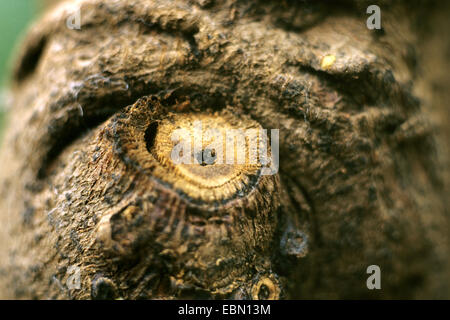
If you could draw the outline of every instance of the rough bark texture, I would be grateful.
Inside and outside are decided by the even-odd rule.
[[[448,187],[448,129],[439,130],[449,117],[445,106],[448,75],[437,71],[448,67],[448,45],[436,33],[444,24],[448,9],[437,8],[441,15],[439,28],[429,22],[435,15],[431,4],[381,3],[383,31],[372,31],[365,28],[366,2],[250,1],[214,1],[87,0],[59,5],[35,24],[25,40],[14,73],[12,110],[0,157],[0,219],[0,296],[4,298],[97,299],[178,298],[450,298]],[[154,123],[206,116],[240,127],[280,128],[280,171],[274,176],[261,176],[257,168],[227,168],[233,173],[224,185],[205,186],[205,182],[223,181],[223,172],[213,165],[189,170],[189,178],[160,160],[152,144],[166,138]],[[382,270],[382,290],[366,289],[366,268],[375,263]],[[67,29],[66,18],[81,7],[82,30]],[[68,286],[74,268],[79,268],[80,288]],[[424,38],[436,51],[426,48]],[[206,171],[211,179],[202,180]]]

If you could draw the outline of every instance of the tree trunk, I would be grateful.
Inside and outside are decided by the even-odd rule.
[[[315,2],[291,1],[219,1],[83,0],[79,6],[69,1],[54,8],[33,26],[23,44],[13,73],[12,106],[0,156],[0,297],[49,299],[227,298],[252,299],[315,298],[450,298],[450,252],[448,198],[448,145],[450,134],[447,124],[449,41],[438,32],[448,29],[448,8],[402,2],[381,4],[382,30],[367,29],[366,1]],[[251,140],[245,136],[245,163],[221,163],[215,151],[200,141],[200,153],[192,153],[193,164],[173,164],[171,156],[176,130],[184,130],[184,138],[206,139],[204,133],[195,133],[195,124],[224,133],[256,130],[261,138],[264,129],[279,129],[279,140],[272,134],[268,151],[273,165],[279,148],[279,170],[264,174],[264,163],[249,163]],[[381,289],[368,290],[368,266],[380,266]],[[80,13],[80,30],[66,22]]]

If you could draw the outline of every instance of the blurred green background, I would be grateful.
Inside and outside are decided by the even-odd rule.
[[[8,75],[10,68],[10,63],[13,58],[14,50],[18,42],[37,13],[39,8],[38,0],[0,0],[0,28],[1,32],[0,45],[0,138],[1,140],[5,117],[5,89],[8,85]]]

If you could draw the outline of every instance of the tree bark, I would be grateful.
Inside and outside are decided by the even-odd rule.
[[[50,11],[32,27],[22,46],[13,74],[12,107],[0,157],[0,241],[0,297],[47,299],[127,299],[228,298],[251,299],[315,298],[450,298],[448,183],[448,129],[442,129],[448,119],[448,74],[441,73],[449,63],[444,49],[450,47],[438,34],[450,11],[428,4],[382,3],[382,31],[366,29],[365,1],[318,2],[274,1],[193,1],[83,0],[79,7],[68,1]],[[259,166],[200,164],[180,168],[169,163],[165,147],[173,130],[192,127],[197,120],[205,121],[212,127],[236,129],[279,129],[280,170],[274,175],[262,175]],[[381,270],[382,290],[368,290],[366,267],[377,264]],[[81,30],[67,28],[66,20],[80,9]]]

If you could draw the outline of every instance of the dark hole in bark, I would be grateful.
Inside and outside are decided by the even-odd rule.
[[[18,67],[14,75],[15,81],[20,82],[24,80],[34,72],[39,62],[47,42],[47,37],[41,37],[37,42],[30,46],[22,58]]]
[[[258,295],[258,299],[261,300],[267,300],[270,295],[270,289],[264,284],[262,284],[259,290]]]
[[[158,124],[157,122],[152,122],[148,127],[145,133],[145,137],[146,145],[148,152],[151,153],[152,148],[154,144],[157,132]]]

